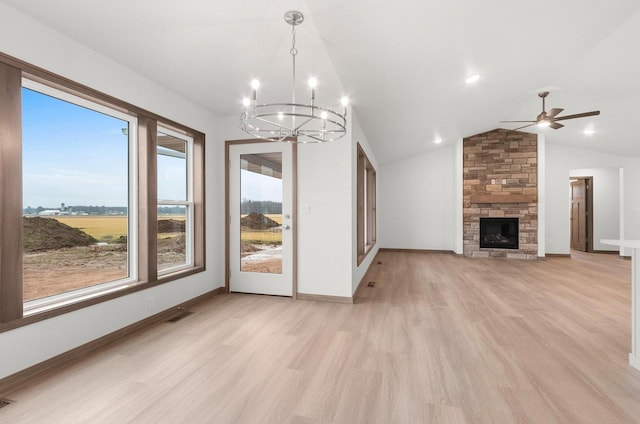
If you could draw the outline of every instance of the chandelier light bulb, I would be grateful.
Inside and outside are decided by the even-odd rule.
[[[341,99],[341,105],[345,107],[348,106],[349,102],[349,98],[347,96],[343,96]]]
[[[254,78],[251,82],[251,87],[253,90],[257,90],[260,86],[260,84],[259,80],[255,79]]]
[[[314,100],[315,100],[315,90],[317,86],[317,79],[313,77],[312,77],[308,79],[308,84],[311,89],[311,99]]]
[[[244,97],[242,101],[243,106],[246,108],[250,107],[251,101],[248,97]]]
[[[282,112],[278,112],[278,116],[277,116],[279,121],[282,121],[284,117],[283,113]]]
[[[320,114],[320,117],[324,120],[326,120],[328,117],[328,115],[326,111],[322,111]]]

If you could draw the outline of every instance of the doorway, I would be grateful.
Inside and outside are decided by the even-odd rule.
[[[571,177],[570,182],[570,195],[571,201],[570,224],[570,248],[576,250],[586,252],[593,252],[593,177],[588,176],[586,177]]]
[[[295,232],[296,228],[295,213],[295,170],[296,148],[294,144],[267,142],[259,140],[243,140],[239,141],[227,141],[226,232],[226,284],[229,291],[270,295],[295,296]]]

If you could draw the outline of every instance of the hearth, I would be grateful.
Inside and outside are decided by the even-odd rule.
[[[519,222],[518,218],[480,218],[480,248],[509,249],[519,249]]]

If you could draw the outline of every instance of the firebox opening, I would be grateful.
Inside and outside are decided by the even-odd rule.
[[[480,218],[480,248],[519,249],[519,222],[518,218]]]

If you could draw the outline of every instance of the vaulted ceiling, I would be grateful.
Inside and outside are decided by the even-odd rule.
[[[383,164],[452,144],[457,139],[500,127],[515,128],[498,121],[510,119],[533,119],[540,111],[539,91],[551,90],[546,106],[565,108],[564,115],[599,109],[601,116],[562,122],[567,126],[561,129],[532,129],[546,134],[548,142],[625,155],[640,155],[640,48],[640,3],[636,0],[539,0],[535,2],[492,0],[307,0],[182,0],[178,2],[170,0],[2,0],[7,4],[222,116],[238,114],[251,77],[262,80],[261,95],[266,100],[287,100],[290,92],[290,27],[283,22],[283,14],[292,8],[304,12],[306,20],[297,30],[299,93],[305,92],[304,82],[310,74],[319,78],[318,102],[337,106],[342,93],[348,94],[379,162]],[[465,84],[465,79],[475,73],[481,77],[475,84]],[[593,128],[594,135],[582,134],[586,128]]]

